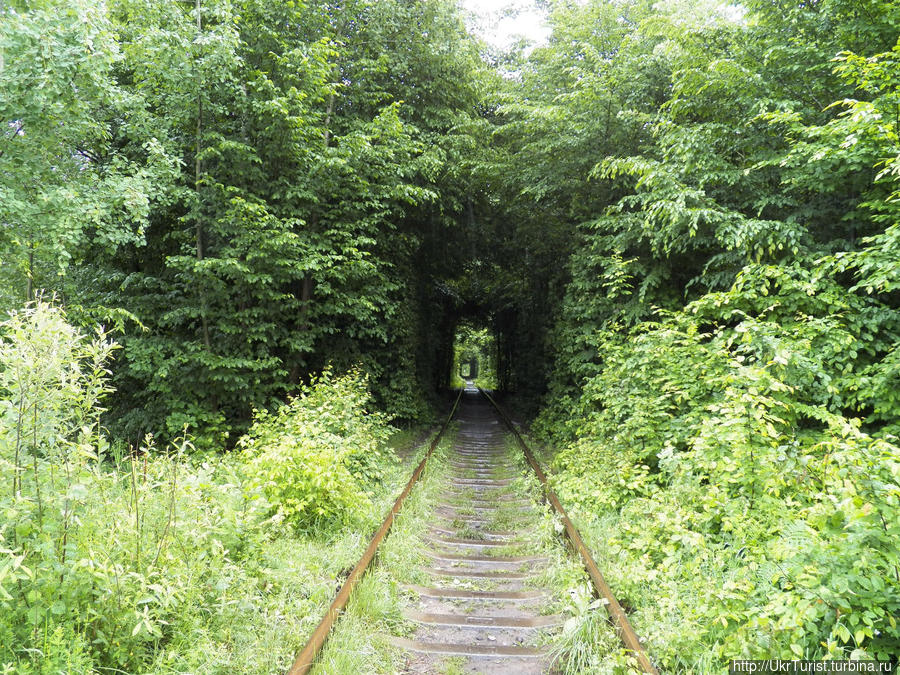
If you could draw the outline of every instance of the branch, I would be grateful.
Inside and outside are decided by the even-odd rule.
[[[84,148],[80,147],[76,147],[76,152],[86,158],[95,163],[100,164],[101,162],[101,158]]]
[[[24,121],[19,121],[18,125],[12,135],[7,139],[7,143],[11,142],[13,138],[17,137],[21,132],[24,127]],[[0,158],[6,153],[2,150],[0,150]]]

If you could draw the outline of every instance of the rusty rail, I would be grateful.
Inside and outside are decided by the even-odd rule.
[[[556,495],[549,486],[546,476],[525,442],[523,438],[510,419],[491,396],[479,387],[480,392],[488,399],[511,431],[522,449],[527,461],[534,471],[542,484],[546,497],[561,518],[567,535],[572,546],[580,556],[598,594],[607,601],[607,608],[616,628],[618,636],[635,657],[643,672],[652,675],[659,675],[643,647],[638,636],[632,627],[624,611],[618,602],[577,530]]]
[[[440,441],[455,413],[462,395],[461,389],[451,411],[406,485],[386,516],[379,530],[375,533],[366,550],[341,587],[323,618],[304,647],[299,653],[286,675],[305,675],[310,669],[323,646],[334,624],[346,605],[354,588],[373,560],[378,547],[389,531],[398,512],[424,470],[427,462]]]

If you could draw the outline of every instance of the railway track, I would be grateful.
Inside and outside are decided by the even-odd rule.
[[[535,674],[551,672],[553,665],[553,640],[569,617],[566,591],[546,582],[564,559],[572,566],[572,557],[557,537],[540,537],[545,507],[524,486],[512,438],[519,444],[575,551],[580,555],[589,578],[606,608],[624,645],[642,672],[657,673],[622,610],[555,496],[521,436],[489,395],[471,387],[460,393],[454,408],[458,426],[451,449],[441,457],[439,502],[434,506],[427,529],[421,533],[421,563],[414,573],[397,569],[391,582],[402,588],[408,600],[402,614],[410,628],[401,635],[387,635],[383,638],[407,654],[405,673],[444,673],[451,662],[454,672]],[[308,644],[300,653],[287,675],[306,674],[355,586],[370,563],[447,427],[446,422],[367,550],[342,587]]]

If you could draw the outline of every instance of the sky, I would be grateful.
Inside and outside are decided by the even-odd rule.
[[[477,25],[471,27],[473,31],[497,47],[504,47],[511,44],[522,36],[536,44],[544,43],[551,33],[542,11],[536,8],[533,0],[460,0],[464,9],[478,16]]]
[[[501,48],[509,46],[523,36],[535,46],[545,43],[549,37],[551,32],[544,12],[536,7],[535,0],[458,0],[465,10],[476,15],[475,24],[470,23],[470,29],[490,43]],[[745,12],[736,0],[708,0],[704,2],[692,4],[693,11],[740,23],[743,19]],[[684,10],[679,0],[660,0],[657,6],[664,10],[677,13]]]

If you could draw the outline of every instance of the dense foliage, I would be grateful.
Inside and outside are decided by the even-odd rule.
[[[433,278],[440,266],[422,253],[453,224],[463,179],[454,175],[464,129],[476,113],[479,59],[451,3],[442,0],[419,2],[266,3],[253,0],[203,0],[188,8],[177,2],[136,1],[20,2],[4,8],[1,50],[8,65],[0,71],[0,181],[0,221],[14,226],[0,233],[4,302],[33,298],[35,288],[53,289],[62,295],[74,319],[114,321],[123,329],[114,377],[118,393],[108,420],[118,434],[137,442],[148,430],[170,438],[188,424],[203,445],[217,445],[247,426],[253,407],[270,407],[330,362],[342,370],[359,362],[377,380],[380,404],[409,420],[425,413],[420,392],[448,375],[434,372],[435,350],[449,354],[450,344],[429,338],[431,318],[442,321],[443,307],[432,308]]]
[[[197,581],[202,560],[216,559],[215,578],[242,577],[269,551],[271,527],[290,535],[353,530],[357,507],[383,488],[385,421],[424,419],[433,393],[449,384],[462,359],[477,355],[483,372],[540,414],[533,428],[556,448],[554,485],[574,512],[663,671],[706,673],[739,656],[888,656],[900,649],[900,486],[900,5],[893,0],[747,0],[736,6],[710,0],[555,0],[545,3],[553,32],[546,45],[501,51],[473,39],[452,0],[265,0],[13,0],[0,7],[0,306],[5,314],[0,351],[0,455],[8,481],[0,530],[1,644],[43,639],[41,650],[82,665],[139,669],[159,657],[163,645],[209,631],[228,611],[204,613],[218,590]],[[189,539],[181,513],[195,513],[201,536],[181,558],[171,551]]]
[[[454,353],[451,385],[457,388],[465,387],[465,379],[472,379],[477,386],[491,390],[497,388],[497,381],[495,369],[498,361],[497,346],[493,335],[485,328],[478,328],[468,323],[461,323],[457,328],[454,345]]]
[[[522,193],[533,192],[537,216],[578,235],[570,251],[564,297],[549,336],[556,354],[549,399],[536,429],[563,447],[554,462],[557,490],[575,510],[663,670],[710,673],[732,657],[890,657],[900,645],[900,567],[895,544],[900,525],[900,449],[897,444],[900,320],[897,286],[897,64],[900,9],[890,2],[746,3],[739,12],[696,3],[557,3],[552,40],[523,65],[523,82],[539,82],[541,104],[507,108],[508,126],[543,125],[548,130],[527,140],[542,175],[526,177]]]
[[[278,520],[300,527],[327,527],[343,523],[358,515],[358,507],[368,505],[371,491],[384,478],[384,461],[381,450],[391,431],[382,414],[367,410],[371,403],[366,380],[357,370],[335,380],[328,370],[298,396],[272,414],[260,411],[248,433],[241,441],[249,460],[249,473],[262,488]]]
[[[265,673],[284,667],[331,597],[335,575],[361,552],[360,531],[374,527],[398,479],[381,417],[367,415],[362,405],[370,397],[359,373],[340,378],[323,377],[280,413],[260,414],[247,440],[248,455],[203,456],[184,437],[167,447],[157,446],[151,437],[127,453],[97,426],[100,395],[110,391],[105,363],[114,345],[102,335],[91,339],[72,327],[59,310],[41,302],[0,325],[0,474],[6,479],[0,492],[0,670],[17,673],[160,672],[195,672],[209,668]],[[307,488],[322,509],[353,508],[353,528],[310,515],[285,492],[272,494],[258,479],[275,471],[296,472],[301,479],[313,471],[325,482],[284,483]],[[300,448],[318,463],[308,467],[280,456],[264,467],[251,449],[265,440],[268,455]],[[296,537],[292,524],[327,525],[318,537]],[[275,419],[284,433],[300,428],[296,440],[271,439]],[[336,467],[346,468],[353,478],[338,485]]]

